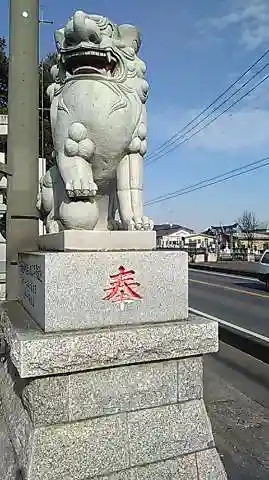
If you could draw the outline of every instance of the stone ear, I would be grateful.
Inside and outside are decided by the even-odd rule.
[[[64,28],[57,30],[54,35],[56,47],[58,52],[60,51],[60,50],[63,46],[65,37],[64,32]]]
[[[133,25],[123,24],[125,25],[120,25],[118,26],[118,30],[120,37],[120,39],[127,45],[125,46],[131,47],[134,49],[136,54],[138,53],[141,45],[141,38],[139,30],[134,26]]]

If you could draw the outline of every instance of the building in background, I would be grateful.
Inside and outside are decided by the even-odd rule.
[[[155,225],[154,228],[156,232],[157,248],[183,248],[186,242],[186,238],[190,235],[194,233],[194,230],[177,224],[162,224],[158,225]]]
[[[241,231],[240,225],[237,223],[233,223],[235,224],[225,225],[211,226],[203,233],[214,237],[218,249],[224,251],[222,250],[230,251],[234,249],[234,244],[235,240],[238,236]]]
[[[204,249],[215,250],[215,238],[213,235],[209,235],[204,233],[195,233],[186,237],[185,244],[186,245],[190,247],[191,246],[196,249]]]

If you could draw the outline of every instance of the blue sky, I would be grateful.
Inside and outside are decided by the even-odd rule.
[[[269,0],[189,0],[185,2],[174,0],[135,0],[67,0],[63,1],[41,0],[40,4],[45,19],[54,20],[54,26],[46,25],[41,26],[41,55],[54,50],[53,35],[54,29],[65,24],[68,16],[77,9],[82,9],[90,13],[100,13],[109,17],[116,23],[132,23],[140,27],[143,41],[141,56],[147,63],[150,94],[148,105],[149,139],[149,153],[182,127],[223,90],[269,47]],[[145,169],[145,199],[150,200],[154,198],[258,159],[269,154],[269,80],[231,111],[187,143]],[[213,224],[234,222],[245,209],[253,210],[261,221],[269,219],[269,196],[268,191],[269,167],[233,180],[170,200],[147,208],[147,213],[157,222],[176,222],[199,230]],[[1,0],[0,13],[0,34],[8,35],[8,0]]]

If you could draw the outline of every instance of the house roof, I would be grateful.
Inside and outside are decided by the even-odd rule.
[[[227,234],[240,230],[240,225],[237,223],[233,223],[235,224],[225,225],[211,226],[204,232],[202,232],[208,234],[213,233],[220,233]]]
[[[156,235],[160,237],[161,236],[170,235],[173,233],[175,233],[181,230],[183,230],[189,233],[189,234],[193,234],[194,232],[194,230],[184,226],[182,226],[178,224],[158,224],[154,225],[154,230],[156,231]]]
[[[189,235],[188,239],[189,238],[190,239],[194,237],[197,237],[212,238],[213,240],[214,236],[206,233],[196,233]]]

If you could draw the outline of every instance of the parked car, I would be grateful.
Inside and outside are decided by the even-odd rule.
[[[257,273],[258,279],[262,282],[266,283],[266,286],[269,287],[269,250],[265,250],[261,257],[259,262],[257,264]]]

